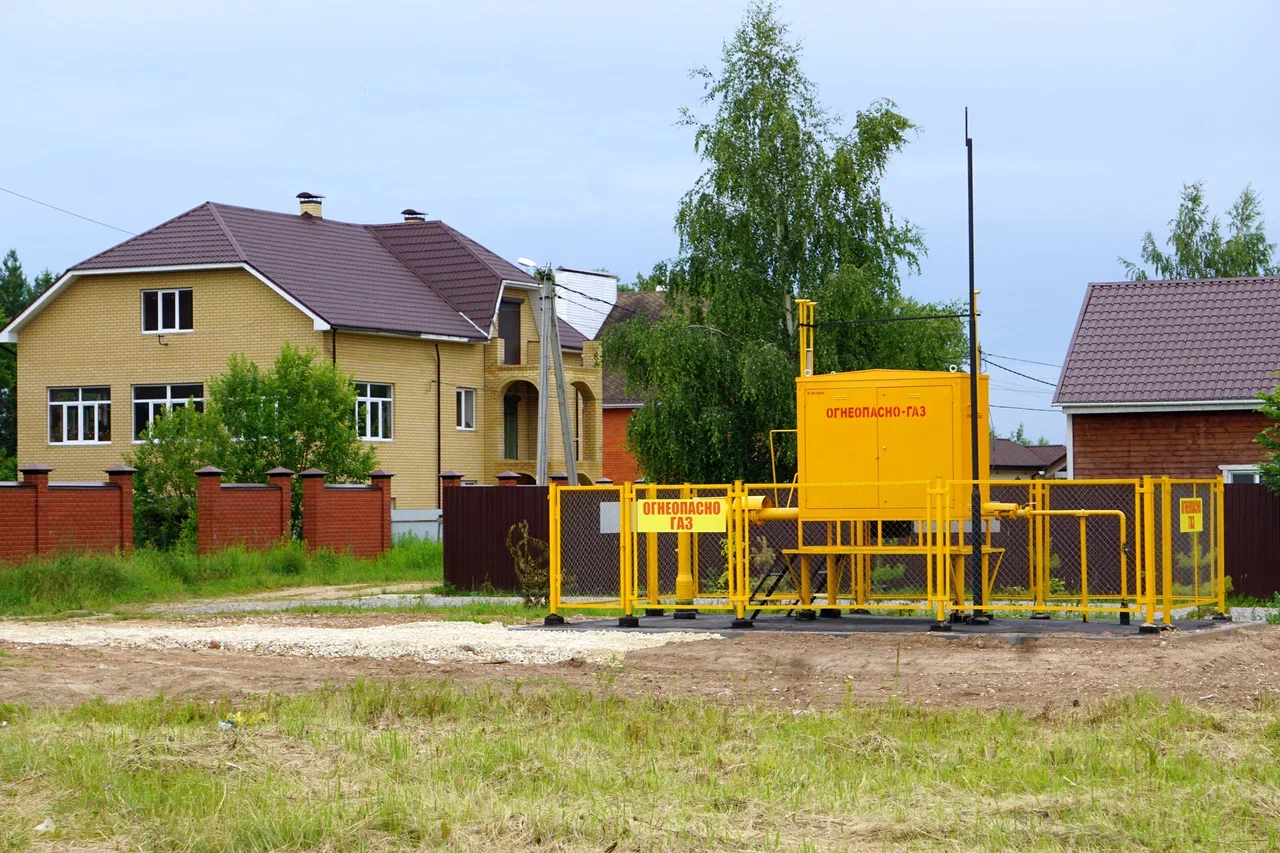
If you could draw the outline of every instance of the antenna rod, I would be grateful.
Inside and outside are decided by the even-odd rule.
[[[968,203],[969,295],[970,390],[971,432],[971,459],[972,471],[970,553],[967,584],[972,592],[974,606],[971,621],[977,624],[986,624],[990,621],[983,609],[986,603],[986,592],[980,570],[981,526],[981,489],[978,481],[982,479],[980,468],[979,395],[978,386],[979,358],[975,282],[973,192],[973,141],[969,135],[968,122],[968,110],[965,106],[965,136],[967,159]]]

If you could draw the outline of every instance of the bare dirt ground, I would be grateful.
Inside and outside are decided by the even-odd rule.
[[[636,696],[696,696],[729,703],[762,702],[796,708],[827,707],[848,700],[861,703],[885,701],[891,697],[931,707],[1017,708],[1036,714],[1136,690],[1228,707],[1254,707],[1260,697],[1280,689],[1280,628],[1260,625],[1203,635],[1166,634],[1151,640],[1104,641],[1054,636],[1012,643],[997,637],[940,638],[928,635],[860,634],[848,637],[770,633],[671,645],[628,652],[621,667],[574,661],[539,665],[351,657],[299,657],[214,648],[180,649],[0,644],[0,703],[72,705],[95,697],[116,700],[166,695],[205,698],[252,693],[291,693],[363,679],[448,679],[461,685],[490,684],[502,687],[563,684]],[[422,614],[367,614],[224,617],[180,620],[183,627],[260,625],[360,628],[422,621]],[[154,625],[156,620],[144,620],[116,625]]]

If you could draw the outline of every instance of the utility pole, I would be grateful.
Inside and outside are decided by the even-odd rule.
[[[549,366],[554,366],[555,380],[566,468],[570,484],[574,485],[578,483],[574,439],[568,407],[567,392],[555,304],[554,271],[548,262],[544,267],[536,267],[536,274],[540,281],[540,340],[538,433],[536,481],[538,485],[546,485],[548,481],[549,433],[549,404],[548,400]]]
[[[968,205],[969,296],[970,383],[971,441],[971,512],[970,549],[966,584],[972,592],[974,607],[970,621],[975,624],[988,624],[990,618],[984,611],[986,594],[980,566],[982,537],[981,522],[982,501],[979,480],[983,479],[980,469],[979,382],[978,376],[980,365],[977,329],[974,246],[973,179],[973,141],[969,135],[967,106],[965,112],[965,136],[967,159]]]
[[[550,282],[539,268],[536,272],[540,280],[540,307],[539,318],[540,356],[539,361],[538,402],[537,453],[536,482],[538,486],[546,486],[548,482],[548,429],[549,425],[548,382],[548,367],[550,359],[551,345],[550,329],[551,307],[555,302]]]

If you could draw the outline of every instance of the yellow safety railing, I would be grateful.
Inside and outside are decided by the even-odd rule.
[[[637,612],[725,612],[740,620],[755,612],[796,611],[803,618],[838,615],[842,609],[928,612],[938,619],[975,612],[1023,612],[1046,618],[1053,613],[1128,619],[1135,614],[1148,626],[1169,622],[1186,607],[1225,610],[1226,578],[1223,550],[1223,481],[1147,477],[1109,480],[982,481],[988,494],[976,543],[969,531],[969,511],[955,496],[967,494],[973,482],[942,480],[898,483],[671,485],[553,486],[550,490],[550,606],[553,613],[580,608],[616,608],[631,618]],[[724,501],[724,527],[716,532],[639,533],[635,517],[638,500],[687,501],[710,497]],[[868,504],[845,518],[807,519],[799,508],[836,493]],[[1174,510],[1201,507],[1199,520]]]

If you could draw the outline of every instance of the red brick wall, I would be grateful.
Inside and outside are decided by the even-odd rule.
[[[49,469],[44,466],[23,466],[21,483],[0,485],[0,560],[21,560],[33,555],[73,549],[109,552],[131,550],[133,545],[132,488],[133,469],[119,466],[108,470],[109,479],[106,483],[80,484],[49,483]]]
[[[232,545],[239,545],[256,549],[269,548],[291,538],[291,473],[274,473],[267,484],[225,484],[221,482],[222,472],[214,467],[198,470],[198,552],[208,554]]]
[[[641,476],[634,456],[626,448],[626,434],[627,424],[633,409],[603,409],[603,461],[602,470],[603,476],[615,482],[634,481]]]
[[[1140,413],[1072,415],[1073,477],[1078,478],[1138,477],[1144,475],[1182,477],[1216,477],[1220,475],[1219,464],[1253,464],[1262,460],[1264,453],[1253,440],[1271,421],[1257,412],[1229,412]]]
[[[325,485],[323,472],[312,469],[303,473],[303,538],[310,549],[327,549],[367,557],[375,556],[391,548],[391,474],[380,470],[372,473],[370,485]]]

